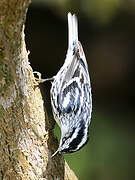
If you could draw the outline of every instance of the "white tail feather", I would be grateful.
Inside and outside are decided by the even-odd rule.
[[[72,15],[71,13],[68,13],[68,47],[69,49],[73,47],[73,42],[77,43],[78,41],[78,25],[77,18],[75,14]]]

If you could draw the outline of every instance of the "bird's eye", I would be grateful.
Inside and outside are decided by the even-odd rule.
[[[64,137],[63,140],[63,142],[67,139]]]
[[[63,137],[62,142],[63,145],[67,139],[67,137]]]

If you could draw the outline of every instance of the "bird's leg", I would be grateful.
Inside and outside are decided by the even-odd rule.
[[[41,78],[41,73],[36,71],[34,71],[33,74],[36,74],[38,77],[33,76],[35,77],[35,80],[37,84],[46,82],[47,81],[53,81],[54,79],[54,77],[50,78],[44,79]]]

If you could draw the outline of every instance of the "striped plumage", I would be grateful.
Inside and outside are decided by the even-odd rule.
[[[88,139],[88,131],[91,118],[92,104],[91,91],[91,87],[89,75],[88,68],[84,52],[81,44],[78,40],[78,28],[77,19],[75,15],[71,15],[71,13],[68,13],[68,49],[65,61],[63,65],[57,74],[54,78],[50,94],[51,94],[51,101],[53,113],[55,119],[61,129],[61,138],[58,150],[51,156],[53,156],[59,153],[70,153],[74,152],[78,150],[85,145]]]

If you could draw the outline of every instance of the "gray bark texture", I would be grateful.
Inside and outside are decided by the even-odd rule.
[[[44,107],[42,98],[39,87],[35,85],[35,80],[33,75],[33,71],[28,60],[28,53],[25,46],[24,31],[24,26],[27,10],[31,0],[0,0],[0,180],[48,180],[77,180],[77,179],[72,170],[69,168],[62,155],[59,155],[53,158],[50,157],[53,152],[57,149],[58,143],[51,129],[51,124],[47,118]]]

